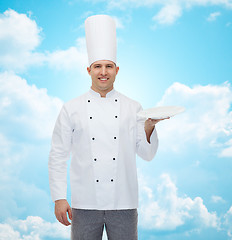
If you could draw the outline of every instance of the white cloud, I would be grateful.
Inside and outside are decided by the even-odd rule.
[[[0,172],[0,180],[1,184],[0,191],[0,204],[2,207],[2,212],[0,218],[14,216],[19,216],[27,211],[34,214],[40,208],[41,215],[46,216],[51,213],[43,207],[49,205],[50,197],[46,191],[35,184],[32,180],[27,179],[32,173],[36,178],[36,174],[44,175],[44,165],[47,166],[47,158],[49,142],[58,113],[62,105],[62,101],[60,99],[48,96],[46,89],[39,89],[34,85],[28,85],[26,80],[10,72],[0,73],[0,161],[1,165]],[[48,179],[42,178],[39,184],[44,184]],[[22,171],[25,171],[25,176],[21,176]],[[25,182],[22,178],[27,180]],[[36,199],[42,199],[39,201]]]
[[[73,46],[66,50],[58,50],[47,54],[47,58],[46,61],[48,62],[49,66],[58,70],[65,70],[69,71],[71,70],[78,71],[86,73],[86,68],[88,65],[88,59],[87,55],[85,38],[78,38],[76,42],[76,46]]]
[[[215,196],[215,195],[211,197],[212,202],[215,203],[225,203],[225,200],[221,197],[219,196]]]
[[[215,6],[213,5],[225,7],[230,9],[232,8],[232,4],[231,0],[189,0],[185,2],[191,6]],[[186,1],[184,1],[180,0],[178,1],[184,2]]]
[[[227,142],[225,144],[225,148],[221,151],[220,156],[223,157],[232,157],[232,138]]]
[[[46,238],[47,237],[54,239],[70,239],[71,230],[71,226],[67,227],[63,225],[58,222],[51,223],[46,221],[40,217],[36,216],[28,216],[25,220],[17,219],[18,220],[9,219],[4,223],[0,223],[0,239],[3,240],[41,240]],[[106,240],[108,239],[105,231],[104,229],[103,236],[102,240]]]
[[[50,137],[53,129],[56,118],[60,109],[62,105],[62,101],[57,98],[48,96],[46,89],[39,89],[34,85],[28,85],[25,79],[23,79],[13,73],[5,72],[0,74],[0,100],[3,104],[0,105],[1,127],[1,131],[11,133],[15,130],[17,134],[23,133],[21,135],[27,136],[31,138],[46,138]]]
[[[46,221],[40,217],[36,216],[28,216],[25,220],[17,219],[18,220],[9,219],[4,223],[0,223],[0,239],[3,240],[12,240],[10,239],[19,240],[41,240],[46,238],[47,237],[55,239],[70,239],[71,230],[70,226],[68,227],[67,227],[63,225],[58,222],[51,223]],[[103,236],[102,240],[106,240],[108,239],[106,233],[104,229]]]
[[[169,4],[171,5],[166,5],[162,8],[158,14],[153,17],[153,20],[159,23],[160,24],[168,24],[166,25],[173,24],[182,14],[182,7],[181,9],[180,5],[174,4]]]
[[[221,15],[221,13],[219,12],[213,12],[215,13],[211,13],[207,19],[207,21],[214,21],[218,18],[217,17]]]
[[[232,238],[232,205],[226,214],[225,213],[224,220],[224,225],[227,230],[227,233],[231,240]]]
[[[44,58],[43,54],[33,52],[40,43],[41,41],[41,35],[40,37],[41,28],[38,27],[35,21],[31,19],[25,14],[20,14],[15,11],[10,9],[1,14],[0,17],[0,66],[6,69],[17,70],[23,70],[27,66],[37,64],[43,62]]]
[[[0,189],[0,193],[1,197],[0,202],[1,206],[5,205],[4,200],[6,196],[5,196],[4,192],[8,192],[9,190],[9,186],[13,176],[17,175],[21,168],[21,164],[20,160],[26,157],[26,151],[19,143],[15,143],[9,139],[1,133],[0,134],[0,161],[1,165],[0,172],[0,181],[2,185]],[[4,208],[2,211],[4,212],[8,210],[8,208]],[[12,200],[11,196],[7,196],[9,197],[9,201],[8,202]],[[13,208],[14,204],[11,204],[12,208]],[[13,150],[16,149],[16,151]]]
[[[207,209],[203,202],[203,200],[199,197],[192,199],[186,196],[178,196],[178,191],[176,185],[172,181],[168,174],[163,174],[158,181],[154,186],[148,185],[144,178],[145,177],[140,176],[140,194],[141,198],[140,207],[140,226],[145,229],[153,229],[159,231],[171,231],[176,229],[181,226],[183,230],[184,229],[189,230],[189,226],[192,230],[207,227],[218,228],[219,224],[219,220],[215,212],[210,213]]]
[[[196,6],[202,6],[213,5],[224,6],[228,8],[232,8],[232,4],[230,0],[191,0],[185,1],[187,0],[143,0],[145,1],[137,0],[108,0],[110,1],[102,0],[92,0],[90,1],[92,2],[98,3],[101,2],[107,2],[109,8],[117,7],[121,8],[128,7],[142,7],[140,6],[152,7],[156,5],[163,5],[176,4],[189,7]],[[89,1],[91,0],[88,0],[85,1]]]
[[[7,240],[11,239],[18,240],[41,240],[45,238],[43,237],[50,237],[56,239],[70,239],[70,227],[66,227],[63,225],[57,222],[53,223],[49,222],[47,222],[40,217],[36,216],[29,216],[24,220],[15,220],[9,219],[6,223],[2,224],[0,224],[0,239],[3,240]]]
[[[9,49],[13,47],[15,49],[19,47],[24,49],[22,50],[30,51],[35,49],[40,43],[41,39],[39,35],[39,34],[41,30],[37,25],[35,21],[30,19],[24,14],[20,14],[13,10],[8,10],[1,14],[0,17],[0,30],[1,28],[0,35],[1,43],[5,43],[3,47]],[[7,41],[10,37],[11,41],[9,46]]]
[[[184,10],[192,8],[196,6],[206,7],[209,6],[216,6],[225,7],[229,9],[232,9],[232,2],[229,0],[187,0],[189,1],[183,0],[143,0],[145,1],[137,0],[112,0],[108,1],[104,0],[92,0],[91,2],[99,3],[100,2],[106,2],[109,9],[115,8],[119,8],[124,10],[128,10],[128,8],[132,8],[145,7],[151,8],[156,6],[161,7],[161,9],[153,18],[154,21],[159,24],[169,25],[173,23],[180,17],[181,17],[182,13]],[[85,1],[89,1],[91,0],[87,0]]]
[[[6,224],[0,224],[0,239],[5,240],[13,239],[15,240],[19,240],[20,238],[20,233],[16,231],[14,231],[14,230],[10,225]]]
[[[41,178],[40,182],[42,185],[47,184],[47,179],[40,176],[47,176],[45,172],[47,164],[47,149],[42,144],[34,143],[34,148],[32,147],[33,143],[24,143],[22,138],[18,142],[15,136],[10,140],[0,132],[0,166],[1,164],[0,173],[0,206],[2,207],[0,217],[0,222],[9,217],[26,215],[24,213],[35,214],[42,214],[40,215],[46,217],[51,214],[48,207],[51,201],[48,191],[35,185],[34,180],[31,175],[40,177]],[[25,177],[22,173],[22,171],[26,172]],[[11,240],[15,238],[7,238]]]
[[[117,30],[118,29],[123,29],[124,27],[123,23],[122,23],[121,19],[117,18],[119,17],[113,16],[112,17],[115,21]]]
[[[47,64],[52,68],[58,70],[71,71],[69,70],[79,71],[85,69],[87,65],[87,55],[84,38],[78,38],[75,45],[67,49],[63,50],[57,50],[53,52],[37,52],[36,49],[40,44],[42,39],[41,34],[42,29],[36,24],[35,20],[32,20],[30,14],[29,15],[17,13],[16,11],[10,9],[6,11],[0,15],[0,68],[7,70],[16,71],[23,71],[31,66],[36,66],[40,65]],[[119,26],[121,26],[119,21]]]
[[[13,73],[8,72],[0,73],[0,166],[0,180],[1,184],[0,191],[0,204],[2,208],[0,219],[15,216],[21,216],[26,214],[24,213],[37,214],[38,208],[42,217],[51,214],[50,211],[43,206],[48,206],[51,201],[49,194],[43,187],[48,185],[46,175],[48,152],[49,144],[55,121],[63,102],[59,99],[48,95],[46,89],[39,89],[34,85],[28,85],[27,81]]]
[[[176,151],[183,150],[189,143],[193,144],[201,144],[206,147],[213,147],[221,151],[221,156],[232,156],[231,153],[232,142],[227,140],[232,137],[232,124],[231,120],[232,116],[232,112],[230,108],[232,103],[232,91],[231,87],[227,82],[222,85],[211,85],[203,86],[199,85],[191,88],[183,84],[177,83],[173,83],[166,91],[162,99],[157,105],[177,105],[184,106],[186,110],[185,112],[161,123],[157,126],[162,144],[161,146],[169,146],[171,150]]]

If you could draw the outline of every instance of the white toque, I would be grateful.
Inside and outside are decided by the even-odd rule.
[[[89,66],[96,61],[101,60],[109,60],[115,63],[116,64],[117,47],[116,34],[116,26],[115,22],[110,16],[106,15],[95,15],[87,18],[85,22],[85,28],[86,40],[87,50],[88,54]]]

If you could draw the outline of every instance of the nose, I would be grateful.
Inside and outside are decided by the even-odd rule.
[[[103,76],[106,75],[107,71],[105,66],[102,67],[102,72],[101,73]]]

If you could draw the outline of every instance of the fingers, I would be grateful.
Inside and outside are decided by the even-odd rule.
[[[153,119],[149,118],[148,120],[155,121],[160,121],[168,119],[170,119],[170,117],[166,117],[166,118],[157,119]]]
[[[150,124],[154,125],[159,122],[167,119],[170,119],[170,117],[166,117],[168,118],[157,119],[153,119],[149,118],[147,119],[150,123]]]
[[[71,224],[68,220],[66,212],[63,214],[62,215],[62,222],[65,226],[69,226]]]
[[[162,120],[160,119],[156,120],[158,119],[153,119],[149,118],[148,121],[148,125],[152,126],[156,126],[154,125],[156,124],[160,121]]]
[[[72,220],[72,211],[70,207],[68,210],[68,215],[70,220]]]
[[[57,220],[61,223],[66,226],[70,225],[71,223],[68,221],[66,211],[65,213],[61,213],[56,216]]]

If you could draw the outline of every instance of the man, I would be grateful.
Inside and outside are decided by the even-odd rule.
[[[119,69],[116,63],[116,28],[113,19],[105,15],[97,15],[86,19],[86,36],[89,59],[89,66],[87,70],[92,80],[91,88],[87,93],[64,104],[56,123],[53,134],[51,150],[49,160],[49,176],[52,198],[55,203],[55,214],[57,219],[66,226],[70,225],[67,214],[72,221],[71,232],[72,240],[102,240],[102,232],[105,225],[108,238],[112,240],[137,240],[137,217],[138,197],[136,165],[136,153],[145,160],[151,160],[155,155],[158,145],[158,141],[155,128],[155,124],[161,120],[154,120],[148,119],[144,122],[137,117],[137,113],[142,110],[140,104],[128,98],[114,89],[114,82]],[[67,185],[66,180],[67,172],[66,163],[71,152],[72,154],[70,170],[72,201],[72,209],[66,199],[66,191]]]

